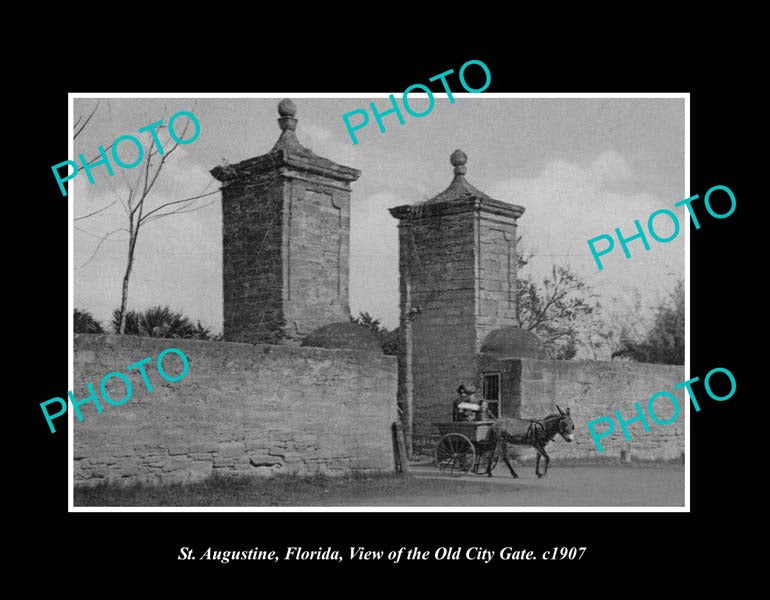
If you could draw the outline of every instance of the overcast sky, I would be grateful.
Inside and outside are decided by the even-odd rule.
[[[526,247],[536,255],[531,266],[539,274],[555,263],[567,263],[586,278],[605,302],[630,305],[635,288],[648,305],[662,299],[684,273],[684,233],[667,245],[650,240],[651,250],[645,252],[640,241],[631,242],[632,259],[626,260],[619,246],[604,259],[605,270],[598,272],[586,240],[619,227],[627,235],[634,234],[633,219],[645,222],[652,211],[669,207],[682,217],[685,209],[672,206],[684,197],[684,99],[537,99],[503,98],[485,94],[455,96],[455,104],[437,94],[435,109],[420,120],[405,114],[405,126],[392,115],[383,118],[387,133],[380,133],[374,121],[357,133],[359,145],[353,146],[340,115],[374,102],[385,111],[387,98],[307,98],[296,95],[299,140],[317,154],[363,171],[352,187],[351,212],[350,311],[367,311],[392,328],[398,321],[397,221],[386,210],[393,206],[421,202],[443,191],[453,179],[449,156],[457,147],[467,152],[467,181],[494,198],[526,207],[518,226]],[[117,99],[101,100],[97,113],[75,143],[75,153],[95,157],[98,145],[108,146],[115,139],[183,109],[194,112],[201,125],[197,141],[181,147],[170,157],[150,206],[219,188],[208,171],[225,160],[233,163],[269,152],[279,135],[276,106],[280,98],[226,99]],[[216,193],[200,202],[204,209],[150,223],[140,233],[129,293],[129,309],[165,303],[220,332],[222,327],[221,195]],[[74,306],[91,311],[104,325],[120,302],[121,283],[126,261],[126,232],[113,233],[93,254],[104,234],[127,225],[125,211],[117,202],[111,208],[74,224]],[[112,203],[125,188],[124,174],[134,178],[138,171],[116,169],[114,178],[97,166],[92,186],[81,172],[71,198],[76,218]],[[97,99],[75,99],[74,115],[90,112]],[[671,234],[671,225],[660,218],[659,237]],[[426,104],[417,98],[412,109],[420,112]],[[130,163],[130,143],[120,147]]]

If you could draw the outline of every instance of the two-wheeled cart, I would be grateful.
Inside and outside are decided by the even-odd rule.
[[[493,442],[488,441],[488,432],[495,421],[474,421],[472,422],[442,422],[433,424],[439,431],[441,437],[436,447],[436,462],[439,470],[451,476],[459,477],[471,471],[476,474],[482,474],[486,472],[486,466],[490,453],[493,453],[492,460],[492,470],[496,466],[498,459]]]

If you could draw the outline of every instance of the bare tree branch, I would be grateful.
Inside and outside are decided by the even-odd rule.
[[[136,205],[132,209],[130,199],[129,202],[129,208],[131,208],[130,215],[133,219],[133,216],[140,207],[144,204],[144,200],[147,196],[148,192],[147,185],[152,156],[152,148],[153,140],[151,139],[148,143],[144,173],[144,179],[143,190]],[[130,187],[130,194],[133,196],[134,189]],[[141,178],[139,178],[137,182],[138,183]]]
[[[144,195],[147,196],[154,185],[158,177],[165,162],[181,143],[176,141],[163,155],[154,175],[148,187],[146,179],[145,182],[145,188]],[[181,140],[188,129],[189,121],[188,121],[183,130],[182,135],[178,138]]]
[[[87,165],[88,163],[89,165],[102,155],[100,154],[87,161]],[[104,149],[106,154],[112,147],[114,143],[114,142],[108,146]],[[82,164],[77,168],[78,172],[82,170],[84,168]]]
[[[95,234],[81,227],[75,226],[74,228],[79,231],[88,235],[95,238],[100,239],[109,234],[100,235],[99,234]],[[124,231],[128,233],[128,230],[124,228],[119,228],[109,233],[111,234],[120,231]]]
[[[156,215],[151,218],[145,222],[150,222],[160,217],[169,215],[174,214],[185,214],[194,212],[206,208],[218,200],[216,198],[208,202],[199,206],[192,208],[182,209],[186,207],[182,207],[176,210],[160,215]]]
[[[130,187],[129,188],[129,196],[126,205],[126,209],[131,220],[133,217],[133,212],[131,209],[131,202],[134,196],[134,188]]]
[[[122,196],[116,192],[111,182],[110,183],[108,179],[108,184],[113,192],[119,198],[122,205],[126,214],[129,215],[130,213],[129,205],[124,201]],[[130,202],[132,191],[132,186],[128,178],[125,174],[125,170],[121,170],[125,184],[129,191],[129,202]]]
[[[169,134],[168,139],[162,141],[158,133],[167,126],[159,126],[155,134],[147,133],[150,137],[144,150],[143,165],[137,169],[136,177],[127,177],[123,169],[122,176],[126,186],[127,192],[118,193],[110,181],[109,184],[117,200],[78,219],[83,220],[105,211],[118,201],[122,204],[128,218],[128,229],[122,228],[110,232],[101,237],[83,230],[87,234],[100,240],[90,257],[80,268],[87,266],[93,259],[108,238],[119,231],[128,232],[127,260],[123,278],[119,316],[120,321],[119,330],[120,334],[125,334],[128,290],[139,234],[144,224],[172,215],[193,212],[211,204],[214,200],[198,206],[193,205],[198,200],[219,193],[220,189],[206,192],[215,181],[210,181],[200,193],[189,197],[164,203],[149,210],[145,202],[150,198],[168,160],[184,140],[192,120],[188,120],[179,136]],[[108,113],[111,108],[108,102]],[[154,143],[157,136],[158,142]]]
[[[74,230],[75,229],[92,237],[99,238],[103,236],[95,234],[87,230],[80,227],[74,226]]]
[[[78,267],[76,268],[81,269],[87,266],[93,259],[102,245],[111,235],[120,231],[126,231],[125,228],[119,228],[108,233],[103,236],[100,240],[95,249],[87,261]],[[90,235],[94,235],[84,230],[80,229],[82,231]]]
[[[163,204],[149,212],[140,219],[141,223],[145,223],[150,216],[168,206],[187,202],[191,202],[195,200],[215,194],[220,192],[220,188],[213,191],[193,197],[175,201],[168,202]],[[160,215],[156,215],[156,219],[171,214],[177,214],[174,210]]]
[[[115,204],[120,200],[120,196],[118,198],[108,205],[102,208],[85,215],[78,217],[74,218],[74,222],[88,218],[106,210]]]
[[[88,124],[94,115],[100,103],[100,100],[97,100],[97,102],[93,109],[85,121],[80,128],[76,128],[82,119],[82,115],[77,121],[74,126],[76,130],[73,135],[73,139],[76,139]]]

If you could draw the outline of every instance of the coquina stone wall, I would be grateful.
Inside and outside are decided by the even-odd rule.
[[[89,381],[100,396],[99,383],[106,374],[115,371],[129,375],[134,394],[125,405],[113,406],[100,399],[104,411],[99,414],[93,404],[81,405],[84,421],[74,423],[74,475],[75,485],[109,481],[152,483],[195,480],[216,473],[271,475],[275,473],[344,474],[352,470],[393,471],[394,465],[391,426],[396,419],[396,359],[373,352],[106,335],[75,335],[74,394],[77,399],[86,398]],[[155,358],[168,347],[179,348],[189,359],[189,374],[179,382],[164,381],[157,371]],[[145,368],[154,391],[148,393],[138,370],[127,371],[127,366],[152,356]],[[162,365],[172,378],[183,370],[179,357],[168,353]],[[118,400],[125,396],[125,385],[115,377],[105,386],[109,395]]]
[[[685,402],[689,402],[683,389],[675,390],[675,386],[685,380],[684,367],[619,361],[567,361],[520,359],[519,415],[524,418],[537,418],[556,411],[556,403],[563,409],[569,407],[575,426],[576,442],[568,443],[557,436],[557,443],[548,447],[551,457],[585,458],[608,457],[620,458],[622,450],[627,460],[676,460],[682,457],[685,447]],[[666,390],[677,397],[681,411],[676,421],[666,426],[655,423],[646,411],[650,395]],[[609,436],[600,439],[604,452],[600,455],[587,427],[587,422],[602,416],[613,417],[616,430]],[[627,425],[632,440],[627,441],[615,415],[617,409],[627,421],[637,415],[634,402],[639,403],[649,424],[650,432],[646,432],[639,420]],[[654,402],[654,411],[660,420],[667,420],[674,415],[674,407],[663,396]],[[597,432],[603,433],[609,428],[605,422],[596,426]]]
[[[680,460],[685,450],[685,401],[689,401],[682,390],[674,390],[675,386],[684,380],[684,367],[616,361],[562,361],[525,358],[502,358],[480,353],[477,358],[478,377],[476,383],[481,396],[483,374],[500,374],[501,415],[534,419],[557,413],[556,404],[563,409],[569,408],[576,427],[574,443],[567,443],[558,435],[546,450],[554,461],[564,458],[587,460],[605,459],[646,460]],[[665,426],[657,424],[648,416],[647,407],[650,396],[661,391],[668,391],[678,398],[681,413],[674,423]],[[601,439],[603,453],[599,453],[587,427],[587,422],[602,416],[612,416],[615,428],[612,434]],[[634,401],[642,407],[650,429],[648,434],[640,421],[627,425],[632,440],[626,440],[614,413],[617,409],[627,421],[637,415]],[[430,455],[440,437],[435,429],[427,435],[414,435],[416,453]],[[447,392],[445,401],[426,417],[426,422],[450,420],[452,395]],[[653,407],[660,421],[673,417],[674,407],[664,398],[658,398]],[[535,450],[522,446],[510,446],[511,455],[522,459],[535,458]],[[606,432],[608,425],[604,421],[596,426],[597,433]]]

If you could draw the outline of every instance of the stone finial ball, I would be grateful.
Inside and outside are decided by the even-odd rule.
[[[451,165],[455,167],[460,166],[464,166],[467,162],[467,156],[461,149],[457,149],[450,155],[450,161]]]
[[[295,117],[297,111],[295,103],[291,99],[287,98],[280,101],[278,105],[278,112],[281,117]]]

